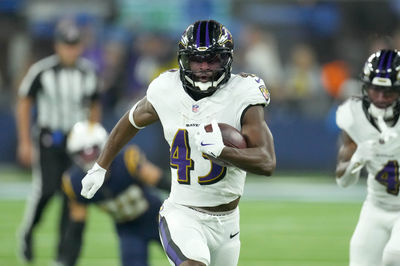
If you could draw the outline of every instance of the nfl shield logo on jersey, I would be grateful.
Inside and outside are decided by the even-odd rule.
[[[192,106],[192,112],[197,113],[199,110],[199,105],[195,104],[193,105]]]

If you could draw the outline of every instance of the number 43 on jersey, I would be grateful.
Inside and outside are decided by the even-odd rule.
[[[179,129],[176,133],[173,141],[171,146],[170,157],[170,166],[175,169],[177,169],[178,183],[183,184],[190,184],[190,171],[195,169],[195,162],[191,158],[189,142],[188,133],[186,129]],[[197,182],[201,185],[208,185],[213,184],[223,179],[226,173],[226,167],[221,166],[212,162],[207,156],[208,155],[203,154],[203,158],[210,161],[210,170],[207,175],[199,176]]]

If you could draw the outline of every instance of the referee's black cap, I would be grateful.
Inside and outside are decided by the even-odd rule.
[[[81,32],[79,28],[75,23],[68,21],[63,21],[56,26],[54,37],[55,41],[58,42],[72,45],[80,43],[81,39],[82,39]]]

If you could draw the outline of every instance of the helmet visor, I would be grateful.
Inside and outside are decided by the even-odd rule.
[[[186,70],[190,70],[194,63],[195,64],[203,63],[207,63],[208,65],[217,66],[217,68],[222,68],[229,62],[230,54],[229,52],[222,52],[218,53],[214,52],[203,52],[193,53],[187,52],[183,52],[181,53],[180,54],[180,62],[182,67]]]
[[[400,93],[400,86],[382,86],[370,84],[366,84],[365,89],[370,90],[381,91],[385,93]]]
[[[214,81],[219,78],[224,71],[229,62],[230,58],[230,52],[222,52],[218,53],[214,52],[200,52],[198,53],[181,53],[179,58],[181,67],[190,76],[193,81],[199,81],[203,82]]]

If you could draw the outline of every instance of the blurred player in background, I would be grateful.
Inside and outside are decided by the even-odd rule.
[[[171,193],[160,210],[159,233],[164,249],[171,264],[185,266],[223,265],[228,266],[237,265],[240,251],[239,228],[239,211],[238,204],[243,191],[247,171],[262,175],[272,175],[276,162],[272,135],[264,119],[264,107],[269,104],[269,93],[265,86],[264,81],[255,75],[247,74],[236,75],[231,73],[233,46],[233,38],[227,28],[213,20],[203,20],[190,25],[183,34],[179,45],[178,60],[180,69],[167,71],[152,81],[148,88],[147,95],[132,107],[120,120],[112,132],[97,162],[82,181],[82,195],[90,199],[101,186],[112,161],[122,147],[144,127],[158,121],[162,124],[165,138],[170,146],[170,162],[172,177]],[[218,122],[229,124],[242,132],[247,141],[248,148],[240,149],[224,146]],[[210,157],[216,157],[229,163],[231,167],[224,167],[213,162]],[[204,125],[212,122],[212,132],[205,132]]]
[[[66,231],[66,236],[62,244],[61,253],[57,265],[64,266],[71,266],[76,265],[81,249],[85,224],[87,217],[87,208],[90,203],[96,205],[108,213],[113,219],[115,223],[115,228],[118,234],[121,259],[121,265],[128,266],[143,266],[148,265],[148,243],[153,240],[159,242],[157,226],[158,213],[161,205],[161,201],[154,187],[170,191],[170,177],[164,177],[161,169],[151,163],[136,146],[129,146],[115,158],[108,170],[106,180],[101,188],[93,198],[89,200],[79,195],[82,188],[81,182],[86,173],[93,165],[106,141],[107,134],[104,128],[98,123],[78,122],[73,128],[67,139],[67,148],[73,160],[74,164],[63,177],[63,188],[69,199],[70,218]]]
[[[66,136],[75,123],[84,119],[95,121],[100,120],[100,107],[98,99],[97,78],[93,66],[86,60],[80,57],[83,50],[83,45],[78,27],[69,21],[63,21],[56,28],[54,41],[55,54],[43,59],[32,65],[22,82],[20,87],[17,108],[18,144],[18,158],[22,165],[30,166],[33,161],[33,189],[31,197],[27,205],[21,231],[21,253],[22,259],[29,262],[33,260],[33,233],[36,226],[40,221],[43,212],[52,196],[57,192],[61,191],[61,175],[70,165],[70,160],[66,151]],[[68,217],[66,201],[63,201],[62,213],[60,217],[60,237],[63,233],[66,219]],[[32,127],[31,117],[32,107],[35,107],[36,118],[34,130],[31,131]]]
[[[400,186],[399,175],[400,147],[400,127],[399,123],[400,107],[400,53],[396,50],[381,50],[371,55],[365,64],[362,75],[362,86],[363,98],[351,98],[341,105],[337,112],[337,124],[343,130],[342,137],[343,142],[338,155],[338,162],[336,170],[336,179],[339,186],[346,187],[358,181],[361,169],[365,166],[368,173],[368,193],[362,209],[358,223],[350,243],[350,266],[375,266],[379,265],[390,266],[400,265],[400,201],[399,190]]]

